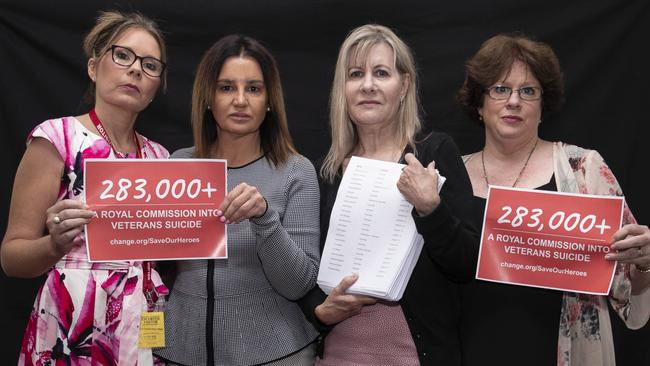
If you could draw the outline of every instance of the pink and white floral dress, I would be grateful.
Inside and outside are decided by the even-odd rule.
[[[47,273],[45,282],[39,290],[28,321],[19,357],[19,365],[150,365],[154,363],[151,349],[138,349],[138,338],[140,314],[147,307],[143,291],[143,262],[133,262],[89,263],[84,243],[75,247]],[[87,129],[75,117],[64,117],[45,121],[37,126],[28,137],[28,144],[35,138],[45,138],[56,148],[64,162],[58,199],[84,200],[83,173],[85,158],[116,158],[109,144],[99,136]],[[141,156],[148,159],[163,159],[168,157],[168,151],[159,144],[139,135],[141,142]],[[160,296],[169,293],[154,269],[151,277],[155,289]]]
[[[618,263],[610,292],[608,297],[568,292],[563,293],[562,311],[560,319],[558,347],[558,366],[615,366],[613,337],[607,305],[608,300],[612,307],[627,326],[634,329],[643,326],[647,320],[649,305],[642,295],[636,296],[631,294],[630,270],[629,265]],[[554,172],[558,186],[558,191],[597,195],[623,196],[622,191],[615,177],[598,152],[555,141],[553,150],[554,162]],[[637,223],[627,205],[624,205],[623,225]]]

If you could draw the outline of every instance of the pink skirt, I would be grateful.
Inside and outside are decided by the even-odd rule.
[[[417,355],[417,351],[401,307],[398,302],[379,302],[375,304],[363,307],[361,313],[351,317],[336,325],[325,339],[324,358],[317,358],[316,365],[323,366],[398,365],[408,366],[420,364]]]

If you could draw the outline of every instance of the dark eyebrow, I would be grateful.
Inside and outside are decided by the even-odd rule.
[[[234,83],[238,80],[228,79],[219,79],[218,78],[217,83]],[[264,81],[262,80],[247,80],[246,83],[249,84],[264,84]]]
[[[163,61],[154,56],[148,55],[142,56],[137,54],[133,49],[129,47],[116,44],[112,45],[115,46],[129,50],[131,52],[138,57],[143,58],[151,58],[161,62]]]

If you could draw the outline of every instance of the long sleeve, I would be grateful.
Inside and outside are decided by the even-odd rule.
[[[441,203],[430,215],[420,217],[414,210],[412,214],[417,230],[423,237],[425,241],[424,249],[430,258],[447,278],[454,281],[463,282],[472,280],[475,274],[480,238],[477,223],[471,220],[472,192],[471,184],[457,148],[451,138],[444,134],[436,134],[428,139],[433,140],[416,153],[424,166],[433,160],[441,175],[447,178],[440,193]]]
[[[420,358],[421,364],[447,364],[458,360],[456,328],[457,311],[458,307],[453,286],[447,279],[468,280],[473,278],[478,248],[478,233],[469,221],[470,213],[469,201],[472,196],[471,186],[458,152],[453,142],[447,135],[434,133],[417,144],[415,153],[419,160],[425,165],[434,160],[442,175],[448,178],[442,191],[442,204],[431,214],[426,217],[415,217],[417,230],[425,237],[425,245],[408,284],[400,303]],[[322,355],[323,339],[332,328],[319,322],[314,313],[315,308],[325,300],[326,296],[317,286],[298,302],[306,317],[321,332],[318,353]],[[339,187],[341,176],[333,182],[320,182],[321,200],[321,251],[329,228],[329,220]]]
[[[631,294],[632,287],[631,282],[629,265],[625,265],[618,263],[615,275],[609,295],[609,300],[612,307],[629,328],[634,329],[640,328],[644,326],[650,316],[650,302],[647,301],[650,291],[647,290],[643,293],[636,296]],[[623,196],[623,193],[613,173],[607,165],[601,155],[596,150],[591,150],[585,157],[584,165],[585,179],[585,183],[589,193],[599,195],[610,195]],[[623,225],[637,223],[626,202],[623,211]]]
[[[309,161],[301,157],[294,160],[286,182],[285,191],[287,203],[284,217],[280,218],[278,213],[270,204],[264,216],[250,220],[252,229],[256,237],[258,256],[261,262],[265,274],[273,288],[279,293],[290,300],[297,300],[315,286],[320,255],[318,250],[319,236],[319,214],[318,210],[319,194],[317,180],[314,168]]]
[[[614,348],[607,304],[607,299],[612,307],[626,324],[630,328],[638,327],[647,320],[648,307],[642,303],[643,297],[631,296],[631,287],[629,266],[619,263],[616,268],[610,292],[608,297],[564,292],[558,344],[558,365],[570,365],[614,364]],[[555,142],[554,147],[554,170],[559,192],[566,192],[599,195],[622,196],[622,192],[613,174],[598,152],[571,145]],[[625,204],[623,216],[624,224],[636,222]],[[576,317],[576,313],[593,315]]]
[[[645,289],[641,294],[637,295],[632,295],[630,301],[630,308],[628,317],[625,323],[628,328],[633,329],[639,329],[643,327],[648,321],[650,317],[650,289]]]
[[[320,253],[322,253],[329,226],[330,217],[340,182],[340,176],[334,183],[330,184],[322,180],[319,180],[320,201]],[[334,327],[322,323],[315,315],[315,311],[316,307],[324,302],[327,296],[316,284],[305,296],[297,301],[306,318],[321,334],[321,336],[325,336]],[[323,348],[322,342],[319,342],[318,354],[322,356]]]

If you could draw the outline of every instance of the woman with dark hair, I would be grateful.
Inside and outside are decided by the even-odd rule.
[[[230,35],[219,40],[204,55],[198,67],[194,84],[192,102],[192,122],[195,146],[177,151],[172,156],[178,158],[215,158],[228,160],[228,194],[220,207],[221,221],[228,224],[228,260],[178,261],[177,275],[166,312],[166,347],[156,353],[174,363],[190,365],[246,365],[257,364],[280,365],[313,365],[314,353],[312,343],[318,334],[304,318],[295,301],[315,285],[319,263],[318,186],[315,171],[311,163],[295,151],[289,134],[279,73],[274,59],[267,49],[254,39],[238,35]]]
[[[19,357],[19,365],[71,364],[76,365],[97,364],[152,365],[152,350],[138,348],[138,332],[141,312],[149,308],[144,291],[146,278],[151,278],[154,291],[147,296],[167,295],[167,291],[155,270],[146,261],[89,263],[82,229],[95,214],[84,203],[84,160],[88,158],[167,158],[169,154],[164,147],[135,132],[135,124],[138,114],[150,104],[159,89],[165,85],[165,46],[161,32],[153,21],[138,13],[103,12],[83,42],[87,58],[87,72],[90,80],[89,99],[93,108],[86,114],[52,119],[39,124],[29,135],[27,148],[16,174],[8,225],[1,249],[3,270],[11,277],[36,277],[46,273],[45,283],[39,291],[29,319]]]
[[[478,221],[482,218],[489,185],[494,185],[595,195],[623,195],[612,173],[598,152],[559,142],[546,141],[539,138],[538,129],[542,119],[547,113],[557,110],[563,100],[563,81],[558,59],[549,45],[518,35],[499,35],[488,39],[466,64],[466,79],[458,94],[459,103],[471,117],[485,126],[485,146],[481,151],[465,156],[464,160],[477,201],[475,216]],[[614,351],[607,299],[629,328],[640,328],[648,320],[650,272],[650,232],[646,226],[637,225],[626,204],[624,211],[624,226],[612,238],[613,253],[606,255],[605,259],[618,262],[609,297],[582,294],[480,281],[474,281],[462,290],[462,306],[461,339],[464,365],[505,364],[594,366],[615,364]],[[486,339],[497,340],[507,347],[507,352],[494,352],[495,342]]]

